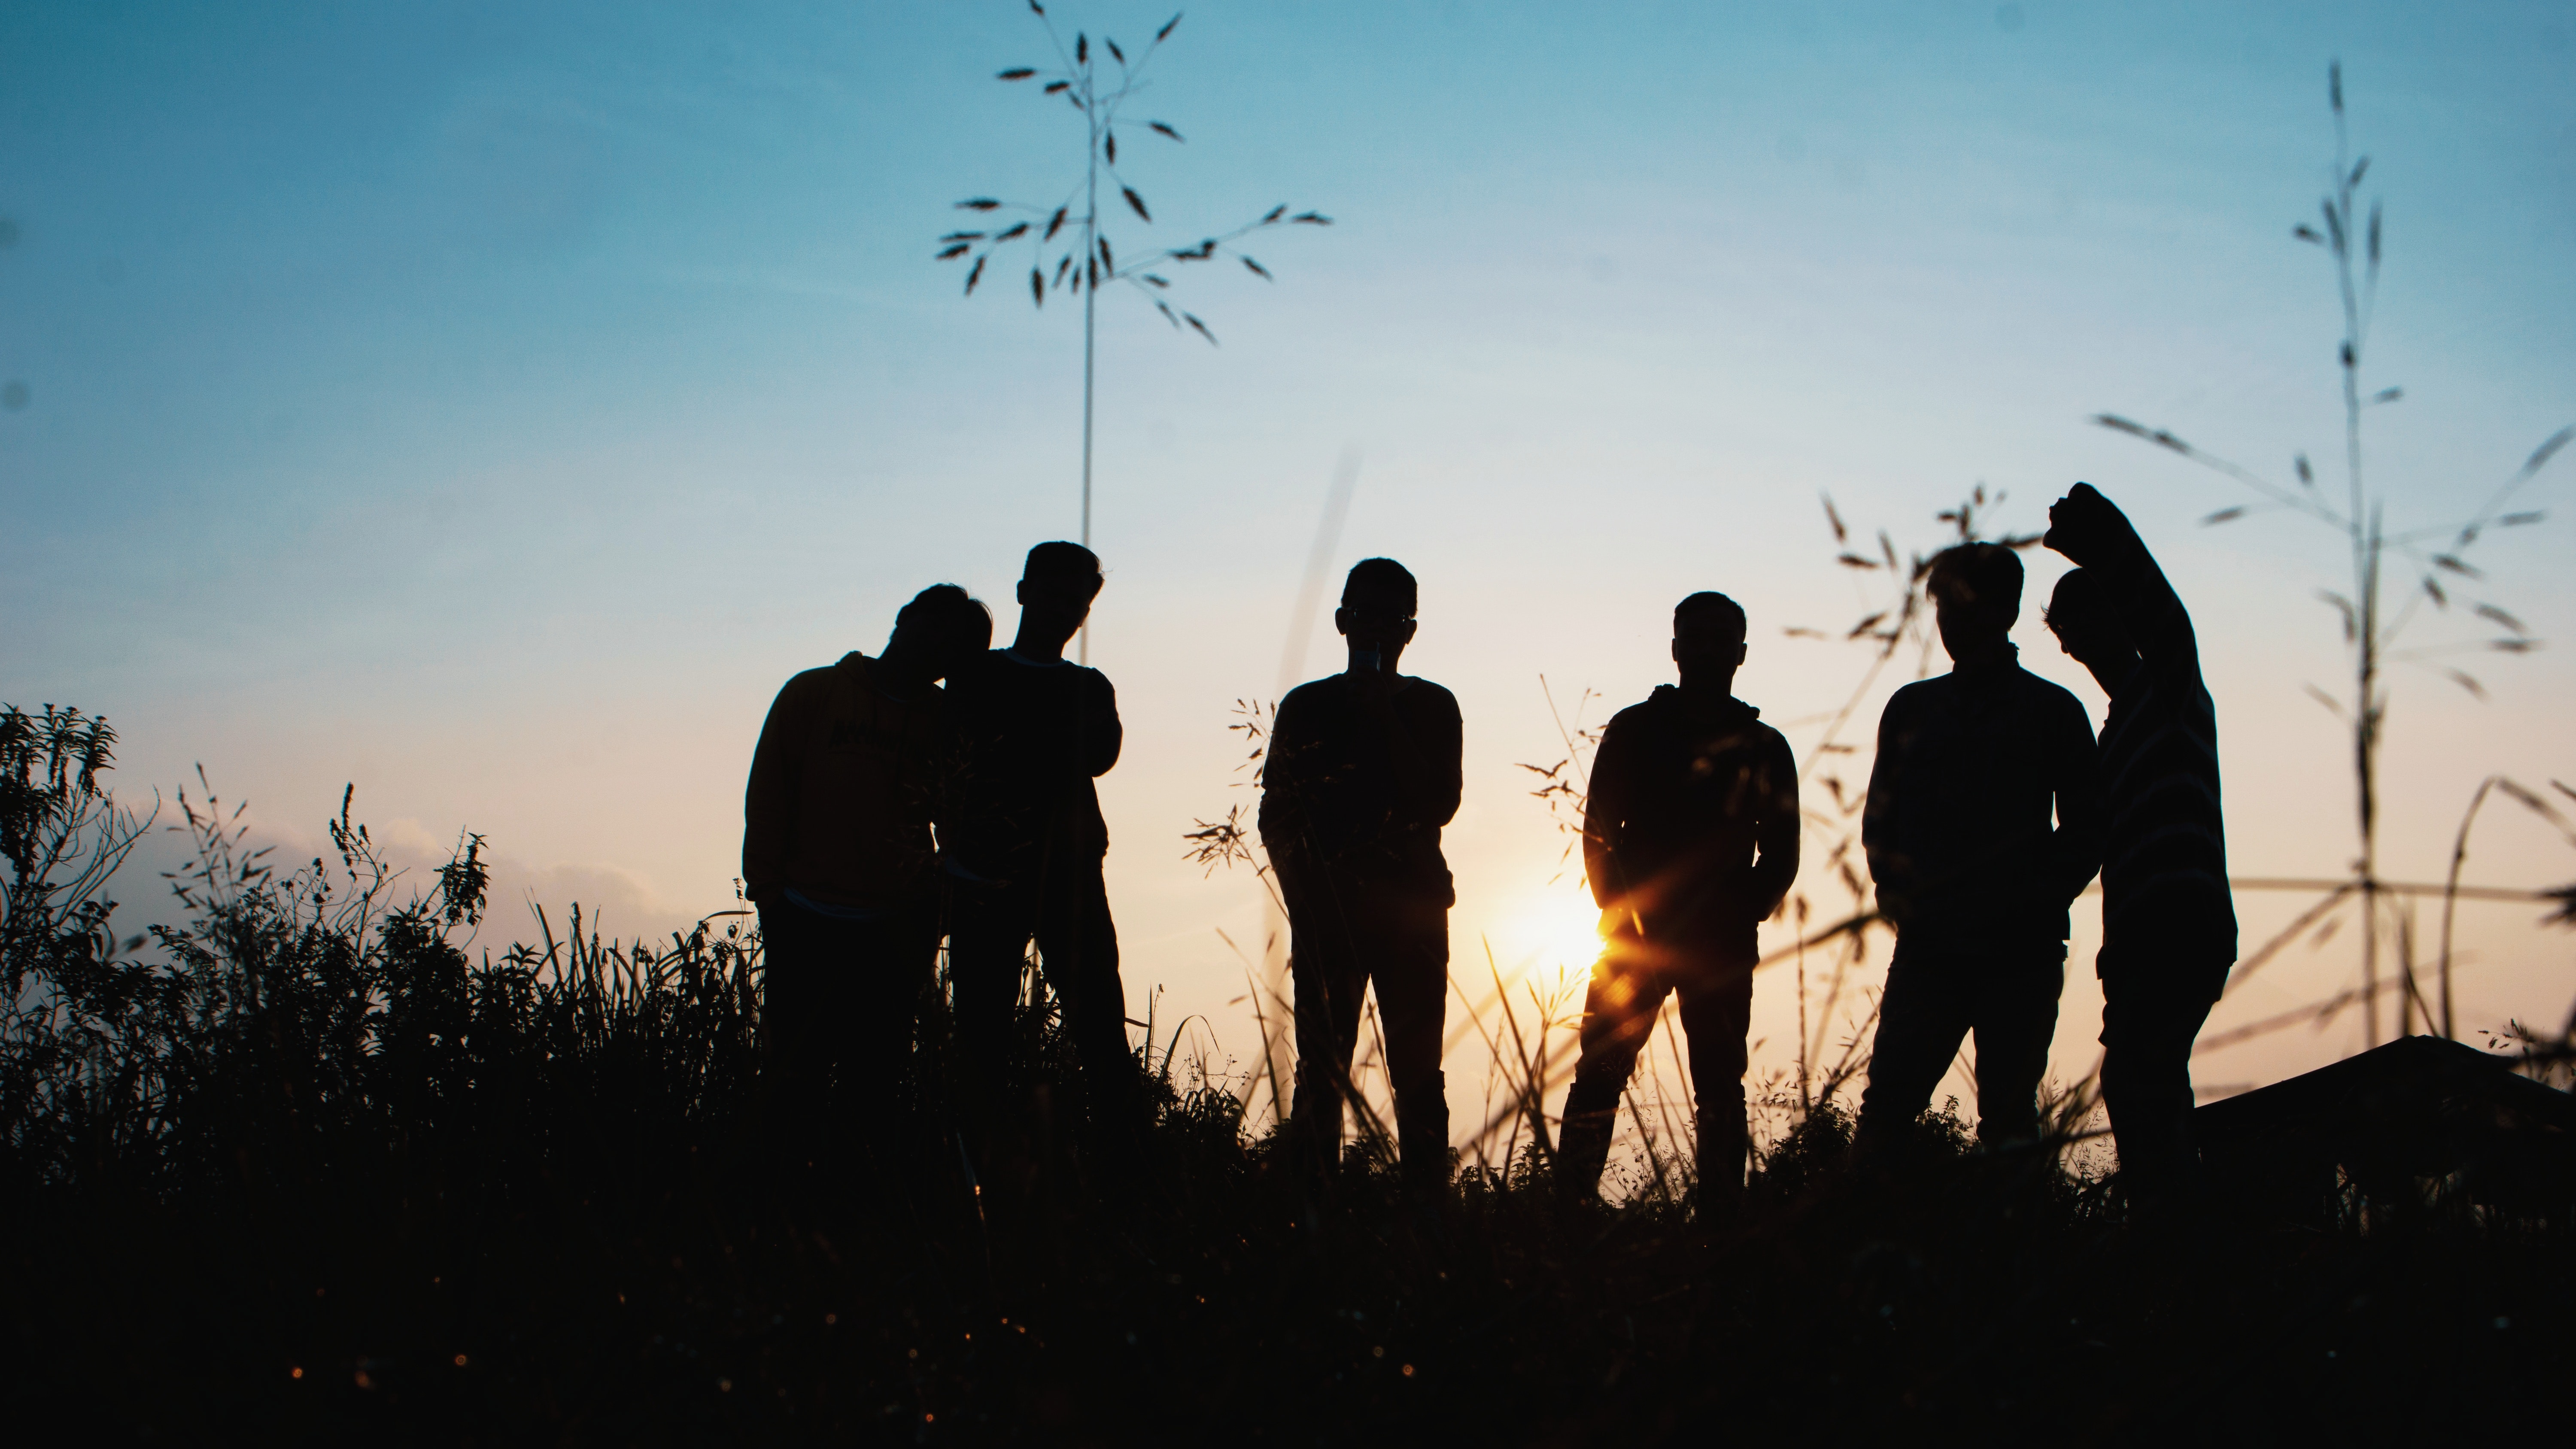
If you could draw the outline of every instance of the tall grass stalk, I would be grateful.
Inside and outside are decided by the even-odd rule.
[[[2360,1003],[2366,1044],[2379,1042],[2382,953],[2396,950],[2396,1033],[2405,1036],[2419,1022],[2450,1037],[2456,1028],[2446,1007],[2437,1015],[2426,1002],[2415,971],[2407,890],[2393,890],[2380,872],[2380,759],[2388,706],[2387,671],[2400,663],[2431,669],[2483,700],[2482,682],[2444,660],[2470,650],[2522,654],[2539,647],[2519,619],[2498,604],[2464,595],[2486,576],[2465,557],[2489,531],[2541,522],[2538,511],[2508,511],[2508,505],[2576,435],[2576,428],[2562,428],[2545,440],[2464,520],[2388,532],[2387,493],[2365,482],[2363,431],[2367,411],[2402,400],[2402,387],[2365,388],[2363,373],[2383,254],[2382,204],[2373,198],[2364,217],[2360,207],[2369,158],[2351,156],[2340,63],[2327,76],[2336,150],[2317,225],[2298,224],[2292,236],[2328,253],[2343,320],[2336,360],[2343,414],[2344,502],[2327,502],[2305,453],[2293,457],[2294,486],[2285,486],[2185,441],[2170,431],[2105,412],[2095,423],[2177,453],[2253,489],[2264,502],[2220,509],[2202,521],[2215,526],[2266,510],[2296,513],[2340,533],[2348,553],[2349,581],[2344,589],[2319,591],[2341,619],[2350,689],[2343,701],[2311,686],[2309,691],[2347,726],[2356,842],[2346,891],[2340,882],[2325,904],[2337,907],[2346,896],[2359,904]],[[2500,631],[2485,638],[2400,649],[2400,638],[2426,605],[2448,612],[2457,593],[2465,612]],[[2391,567],[2416,576],[2406,594],[2392,601],[2383,586]],[[2235,981],[2273,952],[2267,945],[2239,968]],[[2447,1002],[2448,950],[2442,998]]]
[[[1039,0],[1027,5],[1045,33],[1054,65],[1009,67],[996,74],[1006,84],[1032,83],[1044,96],[1061,97],[1082,120],[1086,155],[1079,180],[1053,205],[1020,203],[982,195],[955,203],[955,208],[1001,220],[1004,213],[1018,218],[1004,224],[950,231],[939,239],[938,261],[969,261],[962,292],[971,297],[994,259],[1006,248],[1025,246],[1029,254],[1028,290],[1036,308],[1053,292],[1078,291],[1083,301],[1080,543],[1091,546],[1097,300],[1102,286],[1123,283],[1151,304],[1176,331],[1186,327],[1213,347],[1218,339],[1202,318],[1167,301],[1174,282],[1163,273],[1225,257],[1267,282],[1272,273],[1238,246],[1244,237],[1282,225],[1329,226],[1332,219],[1312,209],[1292,215],[1284,203],[1247,223],[1189,246],[1153,249],[1120,266],[1107,227],[1125,209],[1143,226],[1154,222],[1146,199],[1119,169],[1119,131],[1181,145],[1184,136],[1167,121],[1122,119],[1127,106],[1148,89],[1147,70],[1183,17],[1176,12],[1133,59],[1107,34],[1095,50],[1086,32],[1078,32],[1069,48]],[[1115,192],[1106,214],[1100,204],[1104,179]],[[1049,272],[1046,259],[1061,233],[1066,239]],[[1079,658],[1087,663],[1088,625],[1082,631]]]

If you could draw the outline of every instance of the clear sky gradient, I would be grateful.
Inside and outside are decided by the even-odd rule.
[[[1133,298],[1103,296],[1096,541],[1110,572],[1092,643],[1130,722],[1127,757],[1103,785],[1134,1012],[1208,1012],[1224,1052],[1254,1054],[1235,940],[1259,936],[1255,888],[1183,863],[1179,833],[1238,799],[1232,701],[1273,694],[1285,639],[1303,636],[1311,673],[1335,662],[1327,623],[1291,616],[1336,458],[1361,459],[1336,563],[1391,553],[1423,580],[1417,670],[1452,686],[1467,713],[1467,802],[1452,834],[1461,961],[1554,962],[1584,914],[1524,771],[1562,755],[1538,680],[1602,718],[1663,680],[1667,610],[1693,589],[1726,589],[1751,609],[1754,649],[1738,690],[1803,744],[1859,677],[1858,650],[1782,632],[1849,627],[1872,580],[1836,568],[1818,497],[1913,549],[1939,541],[1931,515],[1983,481],[2018,530],[2079,477],[2128,506],[2198,615],[2221,715],[2235,865],[2247,874],[2334,875],[2352,855],[2340,732],[2301,685],[2337,686],[2338,539],[2278,514],[2202,529],[2242,488],[2085,422],[2105,409],[2159,424],[2276,477],[2305,448],[2339,487],[2335,296],[2324,254],[2290,239],[2327,182],[2326,62],[2344,60],[2355,141],[2388,205],[2388,263],[2366,382],[2407,392],[2369,417],[2369,465],[2401,526],[2453,517],[2576,413],[2576,18],[2565,5],[2084,5],[1201,4],[1180,25],[1141,107],[1190,139],[1130,136],[1123,159],[1158,220],[1114,233],[1123,251],[1186,243],[1287,201],[1337,218],[1258,248],[1278,282],[1207,268],[1182,280],[1223,347],[1175,334]],[[197,763],[277,841],[307,850],[340,793],[422,859],[464,827],[490,837],[512,897],[486,937],[523,933],[517,898],[606,906],[610,931],[661,930],[730,903],[747,754],[772,692],[790,673],[881,642],[897,603],[943,578],[1007,605],[1020,553],[1077,528],[1080,318],[1004,276],[971,300],[930,253],[967,195],[1052,199],[1078,174],[1079,122],[996,69],[1043,59],[1042,36],[1017,0],[931,5],[64,5],[0,2],[0,357],[0,607],[0,698],[103,710],[125,734],[121,790],[174,789]],[[2389,873],[2438,880],[2461,808],[2486,774],[2575,781],[2576,676],[2547,651],[2470,658],[2486,703],[2425,670],[2399,673],[2387,750]],[[2474,911],[2461,993],[2471,1025],[2564,1013],[2568,940],[2516,905]],[[2482,544],[2490,597],[2551,642],[2576,637],[2564,471],[2531,495],[2553,518]],[[2576,878],[2576,853],[2508,806],[2481,824],[2471,877],[2521,887]],[[2217,1019],[2245,1022],[2330,994],[2351,977],[2349,937],[2286,957]],[[2358,1045],[2353,1017],[2203,1059],[2205,1085],[2268,1080]],[[2057,561],[2034,555],[2024,662],[2103,704],[2036,624]],[[2057,1046],[2069,1075],[2092,1061],[2088,920]],[[1064,23],[1141,42],[1169,9],[1067,0]],[[1776,1068],[1795,988],[1766,975],[1756,1024]],[[2249,934],[2300,902],[2248,899]],[[168,912],[146,884],[126,893],[136,922]],[[2435,616],[2420,642],[2481,636]]]

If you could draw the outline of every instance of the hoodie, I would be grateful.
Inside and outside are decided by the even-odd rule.
[[[1585,815],[1585,864],[1596,901],[1604,908],[1632,910],[1649,936],[1719,938],[1750,961],[1758,923],[1778,909],[1798,870],[1800,827],[1796,763],[1783,736],[1758,720],[1758,709],[1730,697],[1710,721],[1693,720],[1679,688],[1667,685],[1611,719],[1593,761]]]

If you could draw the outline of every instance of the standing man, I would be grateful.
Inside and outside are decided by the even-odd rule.
[[[764,958],[761,1024],[770,1126],[791,1161],[811,1163],[826,1152],[833,1122],[855,1122],[872,1147],[882,1147],[881,1126],[899,1091],[911,1041],[917,994],[933,975],[938,933],[932,824],[938,764],[947,747],[945,702],[936,682],[990,643],[991,615],[961,588],[943,583],[924,590],[900,611],[892,635],[878,659],[853,650],[832,666],[799,672],[779,692],[759,736],[747,786],[742,864],[744,895],[758,907]],[[836,1070],[842,1101],[831,1100]]]
[[[1345,1098],[1354,1098],[1349,1074],[1366,990],[1374,981],[1394,1098],[1403,1174],[1410,1188],[1426,1198],[1446,1189],[1449,1169],[1448,1116],[1441,1063],[1448,959],[1447,912],[1456,897],[1439,838],[1461,801],[1462,724],[1455,698],[1438,684],[1398,672],[1398,659],[1416,633],[1417,587],[1413,574],[1391,559],[1371,558],[1351,568],[1334,621],[1349,646],[1346,671],[1294,688],[1277,707],[1258,824],[1290,915],[1297,1065],[1291,1123],[1316,1174],[1329,1177],[1339,1163]]]
[[[1743,608],[1722,594],[1702,591],[1686,598],[1674,609],[1671,653],[1681,680],[1614,716],[1604,732],[1591,771],[1584,826],[1585,865],[1608,941],[1586,996],[1579,1064],[1567,1099],[1558,1162],[1561,1189],[1575,1198],[1595,1192],[1612,1137],[1619,1100],[1664,1001],[1678,989],[1696,1095],[1699,1203],[1704,1220],[1724,1220],[1740,1208],[1747,1143],[1744,1081],[1758,925],[1778,909],[1799,869],[1798,770],[1786,740],[1730,691],[1747,651]]]
[[[2080,566],[2059,580],[2046,620],[2067,654],[2085,666],[2111,699],[2097,763],[2106,821],[2103,867],[2103,945],[2096,962],[2104,993],[2102,1086],[2132,1202],[2152,1203],[2191,1197],[2199,1185],[2199,1161],[2189,1125],[2195,1099],[2188,1070],[2192,1047],[2237,955],[2237,924],[2227,881],[2214,706],[2201,677],[2194,629],[2183,605],[2124,514],[2089,484],[2079,483],[2051,509],[2046,544]]]
[[[1113,689],[1105,674],[1065,659],[1064,646],[1080,630],[1104,581],[1097,556],[1076,543],[1057,541],[1031,548],[1015,593],[1022,610],[1014,642],[962,665],[948,691],[964,754],[941,831],[952,888],[950,961],[957,1033],[977,1085],[989,1091],[1009,1070],[1012,1021],[1029,944],[1034,939],[1046,982],[1058,998],[1084,1081],[1094,1139],[1116,1172],[1129,1170],[1140,1142],[1117,937],[1101,874],[1109,840],[1093,780],[1115,766],[1123,739]]]
[[[1979,1139],[1987,1148],[2038,1139],[2036,1092],[2045,1071],[2062,985],[2069,905],[2098,868],[2099,834],[2092,735],[2085,710],[2071,693],[2021,670],[2007,632],[2018,616],[2024,571],[2017,555],[2001,545],[1969,542],[1946,550],[1933,561],[1927,586],[1953,670],[1897,690],[1883,714],[1864,816],[1864,842],[1881,912],[1898,931],[1858,1125],[1857,1155],[1872,1158],[1911,1129],[1968,1032],[1975,1032]]]

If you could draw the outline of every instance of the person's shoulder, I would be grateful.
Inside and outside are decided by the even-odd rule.
[[[2016,666],[2020,676],[2019,685],[2025,696],[2040,701],[2041,707],[2060,713],[2071,712],[2089,720],[2089,714],[2079,697],[2066,687]]]
[[[1322,702],[1335,691],[1339,676],[1327,675],[1293,687],[1280,700],[1277,707],[1282,712],[1294,707],[1302,709],[1312,707]]]
[[[1407,682],[1405,693],[1415,695],[1415,707],[1441,710],[1454,717],[1460,713],[1454,693],[1442,686],[1421,676],[1402,676]]]
[[[1956,690],[1956,680],[1952,674],[1944,673],[1915,680],[1901,686],[1891,694],[1884,712],[1891,715],[1926,705]]]
[[[1745,736],[1759,748],[1765,751],[1785,755],[1793,754],[1784,734],[1777,728],[1757,718],[1748,721],[1744,731]]]
[[[842,671],[852,669],[864,672],[866,657],[854,651],[833,664],[815,667],[798,672],[787,680],[779,692],[780,699],[832,688],[843,676]]]
[[[2034,715],[2047,720],[2050,728],[2070,737],[2079,732],[2088,743],[2094,738],[2092,714],[2079,697],[2063,686],[2023,670],[2020,686],[2025,707]]]
[[[1616,711],[1604,727],[1605,733],[1613,731],[1625,734],[1666,722],[1679,698],[1671,686],[1658,686],[1646,699]]]
[[[1006,674],[1014,668],[1001,649],[992,649],[975,654],[956,666],[947,677],[946,691],[952,696],[977,693],[1000,684]]]

